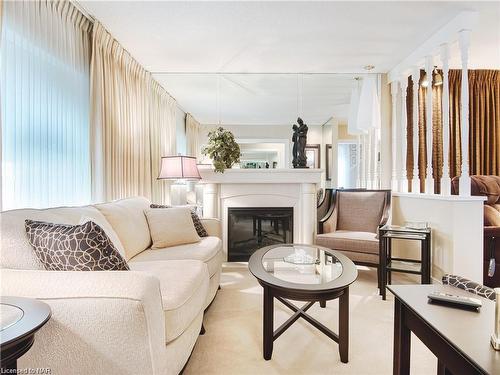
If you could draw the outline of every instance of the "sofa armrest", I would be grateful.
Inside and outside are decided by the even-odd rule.
[[[133,271],[103,271],[85,272],[1,269],[0,272],[1,284],[0,294],[35,298],[48,303],[52,311],[51,319],[37,334],[34,346],[19,362],[19,367],[50,367],[53,374],[66,373],[71,369],[75,373],[164,373],[166,368],[165,349],[165,326],[160,289],[159,280],[145,273]]]
[[[209,236],[214,236],[219,238],[222,239],[222,231],[221,222],[219,219],[213,218],[201,218],[201,221]]]

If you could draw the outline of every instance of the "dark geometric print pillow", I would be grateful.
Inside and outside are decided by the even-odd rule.
[[[54,224],[40,221],[25,220],[25,229],[30,243],[33,247],[36,255],[47,270],[72,271],[95,271],[118,270],[129,270],[128,264],[115,247],[102,228],[92,221],[79,225]]]
[[[496,297],[494,289],[488,287],[477,283],[465,278],[458,276],[449,274],[445,274],[442,278],[442,282],[444,285],[448,285],[462,289],[466,291],[486,298],[495,301]]]
[[[204,227],[198,215],[195,210],[196,209],[191,209],[191,217],[195,228],[197,232],[200,237],[209,237],[208,233]],[[155,208],[172,208],[172,206],[166,205],[154,204],[150,204],[150,208],[154,209]]]

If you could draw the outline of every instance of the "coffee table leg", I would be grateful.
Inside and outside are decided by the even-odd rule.
[[[273,321],[274,309],[272,292],[269,287],[263,286],[264,292],[263,315],[263,356],[265,360],[270,360],[272,355],[273,347],[274,322]]]
[[[349,335],[349,288],[345,288],[344,293],[340,296],[339,301],[339,350],[341,362],[346,363],[348,362]]]

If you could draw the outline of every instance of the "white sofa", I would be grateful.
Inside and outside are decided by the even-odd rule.
[[[1,294],[36,298],[49,304],[52,310],[52,318],[36,335],[34,347],[18,361],[18,368],[51,368],[53,374],[178,374],[187,362],[200,332],[204,310],[215,297],[219,284],[223,256],[219,221],[215,219],[201,219],[209,235],[198,243],[152,250],[149,229],[144,213],[151,203],[146,198],[130,198],[109,203],[91,206],[54,208],[41,210],[29,209],[7,211],[0,214],[2,231],[0,259]],[[35,255],[25,236],[24,222],[26,218],[64,224],[78,224],[83,217],[94,219],[124,251],[131,271],[109,271],[79,272],[45,271]]]

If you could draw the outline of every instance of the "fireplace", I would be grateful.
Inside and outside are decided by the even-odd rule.
[[[276,244],[293,242],[293,207],[254,207],[248,208],[228,207],[228,229],[228,260],[235,262],[248,261],[253,252],[262,247]]]

